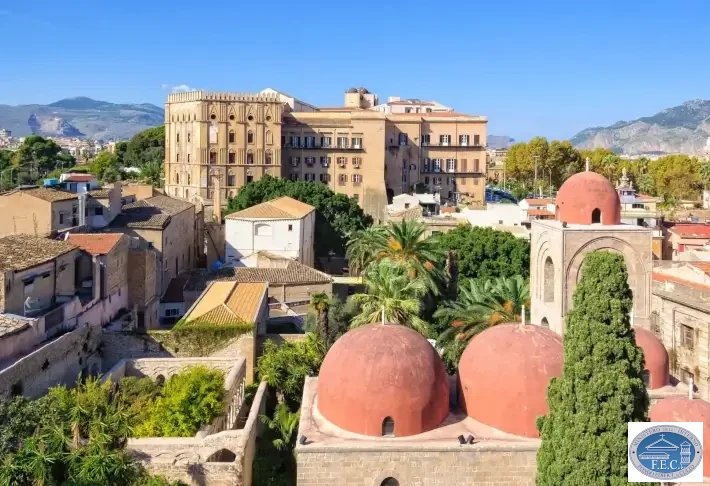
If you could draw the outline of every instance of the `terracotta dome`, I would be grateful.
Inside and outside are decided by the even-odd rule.
[[[536,419],[548,412],[546,397],[550,378],[562,375],[563,355],[562,339],[554,332],[539,326],[514,324],[504,324],[489,328],[471,340],[461,358],[459,365],[460,400],[467,415],[478,421],[508,433],[529,437],[538,437]]]
[[[662,343],[651,331],[638,327],[634,327],[636,338],[636,344],[644,351],[645,361],[645,368],[649,373],[649,378],[648,387],[651,389],[661,388],[669,384],[669,356],[665,347]]]
[[[706,477],[710,476],[710,448],[707,446],[710,442],[710,403],[703,400],[680,397],[673,397],[659,400],[656,404],[652,405],[649,411],[649,417],[652,422],[703,422],[703,439],[705,446],[703,452],[703,462],[704,460],[703,475]]]
[[[449,415],[449,389],[448,378],[444,364],[433,346],[419,333],[403,326],[393,325],[372,324],[357,328],[348,332],[335,342],[327,354],[321,367],[317,386],[317,408],[324,417],[344,430],[371,436],[383,436],[387,424],[394,423],[394,435],[398,437],[418,434],[434,429]]]
[[[573,224],[581,224],[588,225],[594,223],[600,223],[604,225],[616,225],[621,224],[619,196],[611,182],[603,176],[590,171],[574,174],[563,183],[556,197],[557,213],[557,220]]]

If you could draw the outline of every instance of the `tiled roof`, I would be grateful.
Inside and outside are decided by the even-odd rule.
[[[65,178],[63,182],[90,182],[97,179],[96,175],[90,174],[72,174],[68,176],[70,177]]]
[[[312,206],[287,196],[284,196],[279,198],[259,204],[226,216],[226,219],[299,219],[304,217],[316,209]]]
[[[163,195],[158,195],[144,200],[142,201],[154,207],[161,209],[165,213],[169,215],[176,215],[183,211],[195,207],[192,203],[178,199]]]
[[[217,325],[228,325],[236,322],[249,323],[254,323],[263,302],[266,297],[267,283],[213,282],[197,300],[184,319],[186,325],[204,324]]]
[[[36,187],[38,188],[18,190],[23,193],[49,202],[54,202],[67,200],[78,199],[77,193],[52,188]]]
[[[652,274],[652,280],[659,282],[671,282],[681,284],[693,288],[700,290],[706,291],[710,291],[710,285],[706,285],[678,277],[672,275],[668,275],[657,271],[653,271]]]
[[[113,220],[110,227],[124,227],[154,229],[164,229],[170,221],[170,217],[195,206],[191,203],[161,195],[127,204],[122,207],[122,213]]]
[[[528,204],[530,206],[545,206],[549,204],[553,204],[555,203],[555,199],[547,198],[526,198],[525,200]]]
[[[94,198],[101,199],[105,199],[109,198],[112,190],[110,189],[97,189],[88,192],[88,195]]]
[[[116,245],[124,235],[120,233],[96,233],[88,234],[70,233],[67,237],[66,241],[93,255],[104,255],[109,253]]]
[[[703,272],[710,277],[710,262],[690,262],[690,264]]]
[[[710,238],[710,225],[706,224],[674,224],[670,229],[670,231],[684,238]]]
[[[166,290],[161,299],[161,303],[177,303],[184,302],[183,289],[186,282],[189,276],[189,273],[183,273],[171,279],[167,289]]]
[[[529,209],[526,213],[530,216],[554,216],[554,213],[545,209]]]
[[[197,270],[192,272],[184,288],[189,291],[203,291],[211,282],[220,281],[257,282],[266,282],[272,285],[290,284],[295,285],[318,284],[331,283],[332,279],[329,275],[295,261],[287,259],[282,260],[288,260],[282,268],[225,267],[215,271]]]
[[[0,313],[0,339],[24,330],[30,326],[31,320],[12,314],[4,314]]]
[[[0,238],[0,270],[20,270],[33,267],[50,261],[57,257],[76,249],[76,246],[68,242],[19,234]]]

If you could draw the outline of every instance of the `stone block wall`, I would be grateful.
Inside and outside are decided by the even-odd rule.
[[[400,485],[413,486],[481,486],[531,486],[535,485],[536,461],[537,448],[509,450],[501,449],[466,449],[473,446],[464,446],[457,450],[447,450],[403,449],[392,445],[370,449],[342,448],[300,448],[298,455],[297,486],[346,485],[379,486],[389,477],[396,479]]]

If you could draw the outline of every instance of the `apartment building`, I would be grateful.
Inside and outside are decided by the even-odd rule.
[[[363,88],[351,88],[344,94],[344,107],[318,108],[272,89],[256,94],[207,93],[201,91],[169,95],[166,105],[166,193],[172,196],[211,204],[215,184],[219,183],[223,199],[235,195],[240,187],[265,175],[326,184],[335,191],[356,199],[366,212],[380,219],[384,215],[388,201],[396,195],[408,192],[418,183],[424,184],[432,191],[440,193],[445,200],[458,201],[464,196],[475,202],[484,202],[486,165],[485,145],[487,122],[485,117],[461,114],[437,103],[406,99],[402,109],[381,110],[376,95]]]

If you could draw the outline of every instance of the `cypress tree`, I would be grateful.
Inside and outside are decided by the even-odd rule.
[[[644,359],[642,350],[636,346],[634,332],[630,327],[629,315],[632,309],[632,293],[627,282],[627,272],[622,255],[607,252],[589,253],[584,260],[581,279],[574,294],[572,311],[568,317],[564,343],[564,364],[562,376],[551,380],[547,396],[549,415],[539,418],[537,424],[542,443],[537,456],[537,486],[608,486],[627,485],[627,450],[628,422],[648,422],[649,398],[643,381]]]

